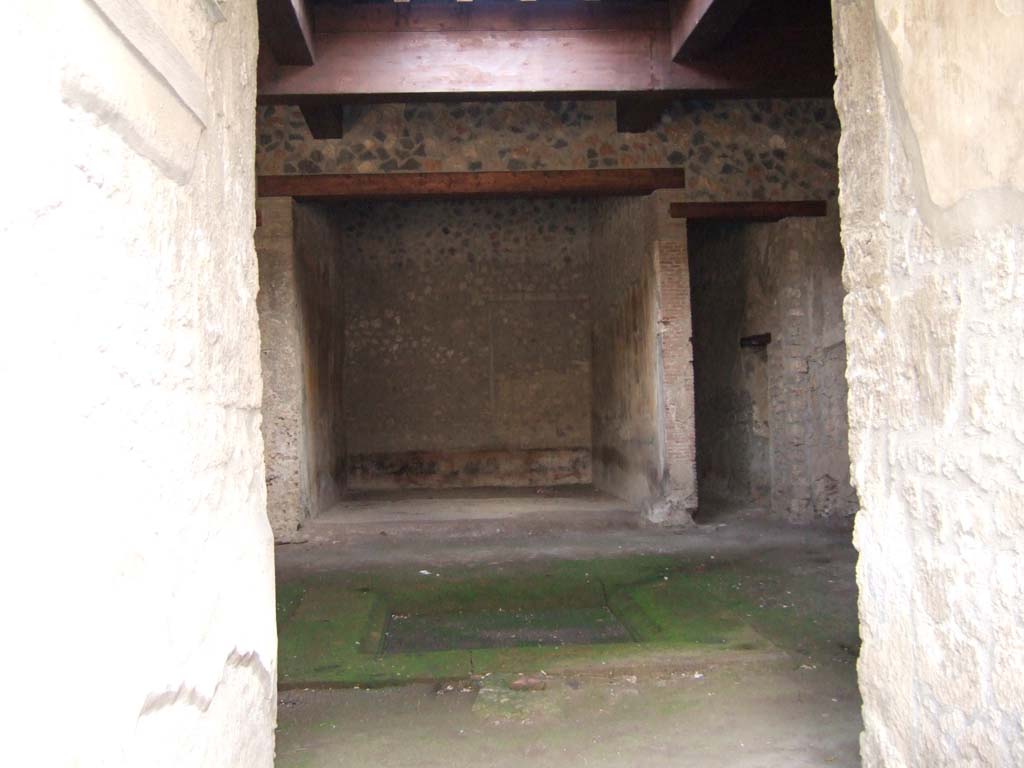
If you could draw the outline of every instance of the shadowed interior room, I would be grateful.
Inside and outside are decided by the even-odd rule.
[[[830,97],[833,75],[828,4],[710,3],[683,45],[671,38],[689,23],[665,3],[540,2],[534,3],[319,3],[308,7],[315,34],[313,63],[293,62],[272,35],[264,35],[257,128],[258,251],[268,509],[277,541],[280,690],[278,765],[326,764],[344,756],[368,763],[461,760],[485,748],[498,764],[584,760],[602,764],[729,764],[721,739],[693,739],[733,711],[748,711],[752,760],[795,751],[829,763],[856,764],[859,723],[854,664],[859,646],[849,529],[857,504],[849,474],[841,247],[837,206],[839,121]],[[671,736],[663,713],[711,698],[717,705]],[[759,52],[778,34],[794,42],[786,57],[755,67]],[[616,729],[638,727],[645,737],[625,742]],[[672,56],[701,64],[673,70]]]

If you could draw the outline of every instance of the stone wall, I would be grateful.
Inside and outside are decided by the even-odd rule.
[[[338,500],[346,485],[346,440],[344,420],[345,391],[343,386],[346,324],[343,244],[340,226],[331,208],[317,203],[297,201],[294,205],[294,259],[301,317],[302,367],[302,428],[304,468],[308,515],[316,515],[329,508]]]
[[[257,199],[258,223],[255,240],[259,264],[260,291],[258,297],[264,384],[262,405],[268,515],[277,541],[289,541],[304,520],[325,510],[337,501],[346,485],[346,446],[342,388],[345,340],[344,289],[340,231],[329,207],[285,198]]]
[[[376,173],[416,171],[509,171],[543,169],[674,167],[686,168],[687,182],[682,199],[699,200],[820,199],[836,189],[836,146],[839,126],[832,101],[827,99],[772,99],[768,100],[680,101],[670,105],[656,129],[636,134],[617,133],[614,102],[426,103],[345,107],[345,134],[341,139],[313,140],[297,107],[267,106],[259,108],[257,166],[258,174]]]
[[[256,33],[256,3],[225,3],[185,2],[61,3],[56,25],[54,4],[16,0],[5,5],[2,54],[21,65],[6,94],[32,121],[9,137],[8,170],[18,189],[5,200],[0,249],[6,255],[0,302],[5,334],[5,436],[9,551],[3,563],[7,611],[28,631],[7,633],[8,683],[19,692],[6,749],[38,766],[247,766],[271,768],[276,701],[273,549],[263,479],[256,260],[252,244]],[[138,37],[140,28],[160,32]]]
[[[1019,671],[1024,652],[1024,481],[1021,425],[1024,392],[1024,128],[1024,59],[1018,54],[1024,34],[1024,5],[1014,0],[975,2],[837,0],[833,5],[839,79],[836,92],[843,128],[840,156],[842,231],[845,267],[851,460],[861,506],[856,525],[862,645],[858,670],[864,705],[863,759],[868,766],[1007,766],[1024,764],[1024,678]]]
[[[647,519],[656,522],[685,522],[696,505],[691,354],[689,349],[690,309],[683,223],[676,222],[677,233],[666,222],[669,196],[661,193],[645,198],[613,198],[596,203],[591,234],[593,320],[591,344],[593,381],[592,390],[593,477],[595,486],[641,507]],[[661,335],[666,328],[670,329],[667,347]]]
[[[789,219],[775,224],[691,222],[690,227],[690,260],[693,278],[698,460],[702,493],[708,498],[768,502],[773,513],[796,523],[825,518],[840,522],[856,512],[856,497],[850,484],[847,433],[844,326],[842,316],[842,252],[834,203],[830,216],[820,219]],[[740,348],[739,338],[770,332],[772,340],[766,347]]]
[[[289,198],[266,198],[257,200],[258,222],[255,233],[259,272],[258,307],[263,378],[262,421],[266,477],[268,515],[277,540],[286,540],[309,514],[309,487],[302,433],[303,415],[303,351],[302,322],[295,261],[293,201]]]
[[[658,426],[659,388],[658,384],[655,269],[653,248],[653,209],[645,198],[619,198],[600,201],[595,208],[591,237],[593,317],[592,346],[593,448],[593,481],[595,486],[638,505],[659,494],[664,449]]]
[[[657,318],[661,397],[661,414],[665,456],[661,498],[647,511],[648,521],[658,523],[689,523],[698,506],[696,462],[695,414],[691,294],[686,221],[670,217],[670,204],[685,197],[682,190],[662,190],[650,196],[649,201],[654,207],[654,258],[657,280]]]
[[[332,504],[342,489],[589,483],[593,453],[601,467],[597,485],[644,508],[651,521],[687,520],[696,505],[696,487],[689,275],[684,222],[668,218],[669,203],[681,195],[674,192],[597,202],[572,199],[350,204],[327,206],[283,200],[261,202],[260,253],[264,268],[264,354],[269,358],[265,406],[271,517],[279,540],[287,540],[304,518]],[[288,212],[292,209],[293,250],[273,238],[287,238]],[[591,371],[592,339],[601,346],[592,353],[602,373]],[[283,209],[283,224],[270,214]]]
[[[835,194],[838,124],[832,102],[819,99],[775,99],[771,100],[683,101],[672,103],[655,129],[641,134],[618,134],[613,102],[425,103],[345,107],[345,136],[329,140],[312,140],[298,108],[274,106],[259,109],[257,167],[259,174],[377,173],[595,168],[684,167],[688,174],[686,189],[672,192],[677,200],[821,199]],[[557,415],[546,420],[557,434],[522,436],[525,425],[512,423],[527,411],[503,406],[496,401],[530,403],[541,390],[536,372],[551,365],[539,359],[498,388],[495,372],[483,371],[483,353],[492,343],[480,335],[494,323],[493,311],[506,315],[511,327],[557,308],[562,299],[526,305],[517,297],[456,331],[466,340],[466,356],[453,348],[435,350],[449,357],[445,367],[420,348],[417,361],[407,356],[412,342],[408,326],[396,328],[392,319],[377,317],[378,326],[349,325],[350,337],[347,369],[361,372],[344,388],[364,387],[367,394],[348,397],[349,483],[360,488],[402,477],[402,483],[466,482],[469,475],[479,476],[475,482],[505,484],[527,472],[529,484],[560,477],[569,483],[590,477],[589,454],[579,420],[583,401],[565,395],[580,388],[558,372],[546,388],[555,394],[539,407]],[[688,509],[695,505],[691,346],[684,302],[688,293],[684,230],[661,241],[652,233],[648,288],[661,322],[654,345],[658,365],[679,366],[657,374],[659,470],[652,470],[659,495],[674,483],[673,504]],[[457,407],[435,394],[449,384],[449,377],[427,376],[425,400],[406,397],[396,390],[396,373],[417,369],[440,371],[447,366],[454,380],[477,377]],[[460,438],[439,452],[427,446],[445,444],[429,422],[454,424],[451,434]],[[418,246],[394,242],[394,220],[378,222],[392,240],[384,250],[419,251]],[[431,298],[403,278],[404,292],[440,307],[439,292]],[[479,314],[470,289],[450,297]],[[573,376],[582,377],[584,355],[571,350],[568,359],[578,361]],[[430,223],[418,224],[427,238],[452,237],[431,231]],[[637,486],[626,493],[631,498],[654,498]],[[519,446],[517,455],[503,452],[507,438]],[[487,252],[493,243],[472,243],[472,249]],[[403,274],[423,266],[409,259]],[[389,282],[380,275],[366,289]],[[374,362],[378,354],[391,360],[381,366]],[[369,438],[375,431],[382,438],[376,446]],[[496,221],[483,221],[483,227],[494,229]],[[522,317],[507,314],[514,305]]]
[[[589,204],[579,200],[514,200],[347,204],[335,208],[344,239],[347,326],[345,394],[350,486],[355,487],[585,483],[590,481]]]

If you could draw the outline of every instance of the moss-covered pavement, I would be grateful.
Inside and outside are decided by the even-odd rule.
[[[277,768],[329,768],[334,766],[539,768],[643,766],[647,768],[857,768],[860,724],[855,668],[858,643],[853,551],[847,531],[790,527],[734,516],[678,535],[655,529],[465,537],[342,536],[313,529],[310,541],[278,548],[280,639]]]
[[[785,603],[767,606],[751,586],[766,577],[762,566],[752,573],[748,563],[636,555],[627,557],[494,566],[460,566],[439,573],[404,567],[303,578],[278,585],[279,677],[281,687],[370,687],[416,682],[463,679],[480,675],[582,672],[596,668],[635,668],[685,664],[712,654],[723,661],[738,654],[772,654],[796,637],[814,636],[815,626],[802,624]]]

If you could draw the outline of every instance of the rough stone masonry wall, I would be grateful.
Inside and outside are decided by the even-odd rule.
[[[1024,142],[1024,57],[1024,6],[1017,0],[952,3],[939,0],[836,0],[833,4],[839,78],[836,95],[843,126],[840,154],[842,234],[846,257],[845,273],[851,458],[861,506],[856,525],[862,645],[859,666],[865,728],[861,743],[865,766],[1024,766],[1024,612],[1024,433]]]
[[[699,100],[674,102],[654,130],[636,134],[617,133],[614,102],[419,103],[345,107],[345,134],[341,139],[313,140],[297,107],[261,106],[258,116],[257,173],[262,174],[378,173],[418,171],[510,171],[542,169],[684,167],[688,177],[682,199],[703,200],[821,199],[835,192],[836,184],[835,150],[839,125],[830,99],[767,99],[708,102]]]
[[[837,212],[834,202],[829,216],[821,219],[790,219],[773,224],[690,222],[690,259],[693,281],[694,345],[696,379],[698,464],[702,495],[712,498],[769,502],[773,513],[797,523],[822,518],[841,521],[855,513],[857,500],[850,484],[847,430],[842,265]],[[739,338],[769,332],[773,339],[767,347],[739,348]]]
[[[587,168],[678,167],[687,169],[687,188],[676,193],[677,200],[823,199],[835,193],[838,122],[830,99],[775,99],[708,102],[697,100],[673,103],[655,129],[643,134],[618,134],[613,102],[561,102],[406,104],[345,107],[345,134],[341,139],[313,140],[298,109],[278,106],[259,108],[257,168],[259,174],[382,173],[421,171],[478,171]],[[370,449],[364,471],[361,459],[349,460],[355,485],[382,469],[393,475],[421,476],[462,475],[464,468],[485,467],[484,476],[511,478],[536,466],[538,478],[560,474],[568,480],[586,477],[582,453],[571,447],[569,453],[520,454],[517,464],[502,463],[510,455],[491,452],[436,455],[417,447],[394,454]],[[685,424],[693,411],[673,401],[687,401],[684,371],[664,393],[667,419],[660,427],[693,433]],[[666,268],[659,289],[673,290],[687,281],[686,271],[675,266],[685,233],[655,260]],[[666,326],[658,348],[679,350],[666,357],[689,370],[689,338],[681,333],[681,319],[672,327]],[[670,463],[677,478],[692,474],[693,446],[686,440],[666,435]]]
[[[303,404],[302,413],[302,433],[309,515],[316,515],[332,506],[339,498],[346,485],[346,441],[344,421],[345,288],[343,240],[340,225],[331,207],[317,203],[297,201],[294,205],[294,239],[296,275],[301,319]]]
[[[683,200],[683,190],[661,190],[647,198],[654,209],[654,259],[657,281],[657,319],[660,372],[662,424],[665,455],[662,495],[647,511],[648,521],[656,523],[689,523],[698,505],[696,462],[695,414],[691,294],[686,221],[669,217],[670,203]]]
[[[347,334],[345,394],[350,486],[356,488],[406,486],[540,485],[590,482],[589,203],[572,199],[512,200],[348,204],[336,208],[345,241]]]
[[[253,198],[256,3],[223,2],[221,18],[207,2],[60,3],[60,24],[54,24],[54,4],[18,0],[7,4],[0,35],[5,63],[21,62],[17,77],[8,78],[8,96],[31,116],[31,129],[20,128],[7,165],[18,191],[5,202],[0,247],[6,256],[0,302],[5,334],[4,383],[9,405],[4,422],[7,511],[9,551],[3,562],[7,609],[28,630],[7,636],[8,683],[21,693],[6,745],[10,753],[47,766],[272,766],[276,696],[273,548],[266,512],[260,420],[260,370]],[[160,33],[127,39],[139,31],[139,16]]]
[[[595,486],[641,507],[651,522],[686,522],[697,505],[688,266],[686,262],[685,223],[666,221],[670,199],[677,199],[677,191],[640,198],[612,198],[595,204],[591,234],[593,322],[591,336],[592,357],[592,393],[593,477]]]
[[[268,515],[277,541],[288,541],[306,518],[320,514],[337,500],[345,486],[346,460],[343,410],[344,296],[340,234],[329,207],[285,198],[257,199],[259,219],[255,237],[259,264],[260,291],[258,297],[264,384],[262,405]]]
[[[259,270],[259,291],[257,297],[263,379],[262,426],[266,472],[267,511],[276,540],[287,540],[309,514],[309,487],[303,441],[303,348],[301,312],[295,259],[293,202],[291,198],[267,198],[257,200],[258,221],[255,236]]]

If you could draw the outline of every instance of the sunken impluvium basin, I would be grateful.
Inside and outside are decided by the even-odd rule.
[[[736,575],[726,567],[708,568],[662,557],[634,557],[609,560],[569,561],[500,568],[465,568],[439,573],[414,568],[342,575],[282,584],[278,594],[281,686],[369,686],[464,678],[489,673],[563,672],[679,663],[711,653],[772,651],[774,646],[744,621],[753,607],[729,588]]]
[[[370,686],[465,678],[489,673],[576,672],[620,666],[681,663],[711,654],[772,652],[774,646],[747,624],[751,606],[729,586],[736,576],[726,568],[709,568],[663,557],[635,557],[619,559],[559,562],[484,568],[463,568],[441,573],[410,568],[285,582],[278,589],[280,687]]]
[[[607,606],[567,607],[542,610],[492,608],[488,610],[435,615],[425,614],[416,615],[392,614],[386,628],[383,649],[386,654],[398,653],[521,647],[534,647],[633,642],[633,638],[628,629]]]

